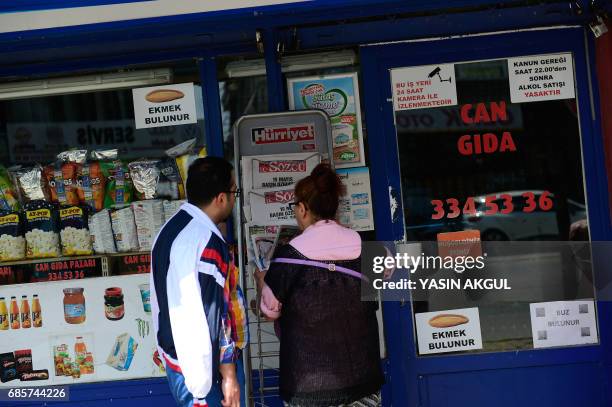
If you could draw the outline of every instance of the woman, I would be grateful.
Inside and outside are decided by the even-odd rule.
[[[338,175],[327,165],[319,164],[310,175],[298,182],[295,189],[294,211],[298,225],[303,232],[287,245],[277,248],[271,265],[265,276],[261,304],[262,311],[270,318],[279,320],[281,340],[280,349],[280,394],[286,406],[380,406],[380,389],[384,381],[380,363],[376,302],[361,301],[361,240],[359,234],[338,224],[335,219],[342,187]]]

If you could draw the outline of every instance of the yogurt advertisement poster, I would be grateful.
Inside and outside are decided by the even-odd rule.
[[[365,165],[359,94],[357,73],[340,74],[295,78],[288,79],[289,104],[290,110],[319,109],[325,111],[330,117],[332,129],[332,139],[334,163],[337,168],[359,167]]]

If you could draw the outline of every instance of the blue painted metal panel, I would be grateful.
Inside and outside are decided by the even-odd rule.
[[[389,187],[400,190],[401,184],[391,98],[389,68],[471,60],[504,58],[522,55],[570,51],[574,52],[580,117],[589,219],[598,225],[592,230],[592,240],[610,240],[612,230],[609,212],[607,187],[599,127],[598,104],[596,98],[592,106],[587,72],[593,77],[592,67],[586,64],[590,59],[585,52],[585,35],[582,29],[540,31],[455,39],[437,42],[424,42],[362,47],[361,54],[364,83],[365,116],[370,138],[369,143],[374,196],[377,203],[377,237],[382,240],[397,240],[403,238],[403,221],[392,222],[390,210],[385,208],[389,203]],[[400,390],[392,381],[394,403],[401,405],[423,405],[432,396],[428,384],[433,374],[453,373],[466,389],[473,382],[463,379],[465,372],[480,372],[485,378],[490,370],[508,369],[521,371],[527,367],[542,368],[553,365],[547,372],[555,373],[560,368],[566,375],[577,377],[585,373],[580,370],[561,366],[579,363],[601,364],[608,359],[612,342],[609,326],[604,322],[610,318],[610,302],[598,301],[601,345],[580,347],[512,352],[416,358],[415,344],[410,307],[397,304],[384,304],[390,356],[390,370],[393,378],[403,378]],[[521,405],[493,396],[492,390],[481,397],[493,397],[498,405]],[[373,133],[371,129],[380,129],[376,143],[372,141]],[[604,373],[598,372],[599,383],[603,383]],[[432,398],[429,405],[438,406]],[[594,399],[599,403],[594,405],[603,405],[600,399]]]
[[[140,2],[145,3],[154,0],[75,0],[53,1],[51,2],[47,0],[20,0],[22,1],[10,2],[6,2],[0,6],[0,13],[17,12],[40,10],[58,9],[67,8],[73,8],[91,6]]]
[[[578,406],[605,407],[602,366],[597,364],[571,364],[565,366],[526,368],[480,372],[467,372],[459,374],[450,374],[430,375],[423,379],[428,398],[422,406],[441,407],[507,406],[540,406],[573,407]]]

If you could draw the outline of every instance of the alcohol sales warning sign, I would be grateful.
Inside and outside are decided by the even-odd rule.
[[[454,64],[441,64],[439,65],[432,65],[391,69],[391,75],[392,89],[394,110],[397,111],[440,107],[457,105],[457,95]]]
[[[511,99],[511,103],[522,103],[575,98],[573,62],[572,53],[563,53],[514,58],[508,58],[508,69]]]

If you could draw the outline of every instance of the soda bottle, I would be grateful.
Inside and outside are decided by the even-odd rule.
[[[16,298],[15,296],[11,296],[10,315],[10,319],[11,329],[18,329],[20,328],[19,309]]]
[[[42,327],[43,322],[42,319],[42,312],[40,302],[38,296],[39,295],[33,295],[32,310],[32,323],[34,327]]]
[[[22,328],[30,328],[31,326],[30,312],[30,308],[28,300],[26,295],[23,295],[21,301],[21,315],[20,313],[21,319],[21,324]]]
[[[4,297],[0,297],[0,330],[8,330],[9,328],[9,321],[8,310],[6,306],[5,299]]]

